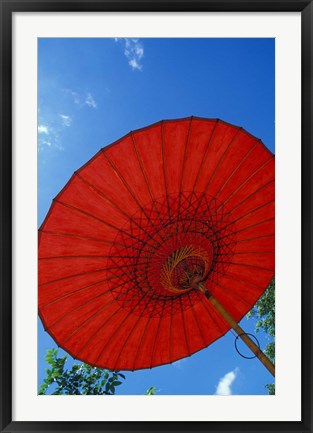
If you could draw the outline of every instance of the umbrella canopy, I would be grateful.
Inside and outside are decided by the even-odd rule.
[[[72,176],[68,183],[56,197],[39,231],[39,314],[45,328],[58,344],[74,357],[89,364],[114,370],[135,370],[169,363],[190,355],[209,345],[228,331],[230,326],[203,293],[195,288],[194,281],[201,281],[237,322],[250,310],[267,287],[274,274],[274,156],[261,141],[243,129],[219,120],[190,117],[185,119],[162,121],[131,133],[101,150]]]

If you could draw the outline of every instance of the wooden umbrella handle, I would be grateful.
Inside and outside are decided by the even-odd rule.
[[[256,356],[263,364],[275,378],[275,366],[253,341],[244,331],[233,318],[218,300],[210,293],[202,282],[197,284],[197,288],[202,292],[215,308],[221,315],[242,340]]]

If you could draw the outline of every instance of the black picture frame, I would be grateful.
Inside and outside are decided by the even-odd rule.
[[[312,269],[312,194],[313,96],[312,90],[313,68],[313,0],[200,0],[196,1],[166,0],[149,1],[139,0],[94,0],[89,2],[84,0],[64,1],[26,0],[0,0],[1,26],[1,144],[0,148],[1,180],[0,220],[1,228],[1,259],[0,263],[1,289],[0,293],[1,327],[0,376],[1,432],[69,432],[73,431],[90,432],[118,432],[147,431],[162,432],[179,431],[238,432],[242,431],[257,432],[285,432],[294,431],[313,432],[312,413],[312,364]],[[100,11],[126,12],[131,11],[160,12],[199,12],[203,11],[234,12],[301,12],[302,54],[302,157],[302,188],[301,192],[302,204],[302,295],[301,299],[302,317],[302,420],[298,422],[133,422],[34,422],[12,421],[12,252],[12,17],[14,12],[96,12]]]

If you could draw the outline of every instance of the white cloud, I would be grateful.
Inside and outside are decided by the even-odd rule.
[[[64,91],[65,93],[70,95],[73,99],[73,100],[76,105],[80,105],[80,98],[79,94],[71,89],[63,89],[63,93]]]
[[[238,368],[236,368],[236,369],[224,375],[220,380],[216,388],[216,395],[231,395],[232,393],[231,386],[236,378],[238,373]]]
[[[142,65],[139,64],[135,58],[134,58],[129,61],[129,65],[134,69],[142,70],[140,69],[142,69]]]
[[[186,364],[187,358],[182,358],[184,359],[181,359],[177,361],[176,361],[172,364],[173,366],[178,368],[179,369],[183,369],[184,367],[185,362]]]
[[[40,134],[44,134],[48,135],[49,134],[49,130],[48,126],[41,124],[42,125],[38,125],[38,133]]]
[[[72,118],[70,116],[62,114],[60,114],[60,118],[61,116],[63,126],[70,127],[72,122]]]
[[[141,61],[144,55],[144,50],[143,45],[140,41],[139,39],[131,38],[115,38],[115,42],[125,41],[124,42],[124,54],[127,59],[129,64],[133,70],[142,70],[142,65]]]
[[[61,150],[61,151],[65,149],[62,145],[59,134],[57,130],[51,126],[48,126],[49,134],[50,135],[46,135],[45,133],[39,135],[38,140],[38,150],[39,152],[43,151],[48,148],[53,149]]]
[[[86,104],[89,108],[97,108],[97,104],[94,98],[90,92],[86,93],[85,96],[81,93],[73,90],[69,88],[62,89],[62,91],[67,95],[69,95],[72,100],[79,108],[83,108]]]
[[[97,103],[96,102],[91,94],[92,93],[88,93],[85,100],[85,104],[90,108],[95,108],[97,107]]]

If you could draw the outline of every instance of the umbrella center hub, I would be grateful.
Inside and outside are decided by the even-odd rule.
[[[204,281],[209,274],[213,260],[213,248],[211,244],[209,251],[196,246],[189,245],[178,249],[169,255],[165,261],[161,270],[161,275],[160,277],[161,283],[166,290],[172,293],[180,294],[193,289],[194,287],[193,281]]]

